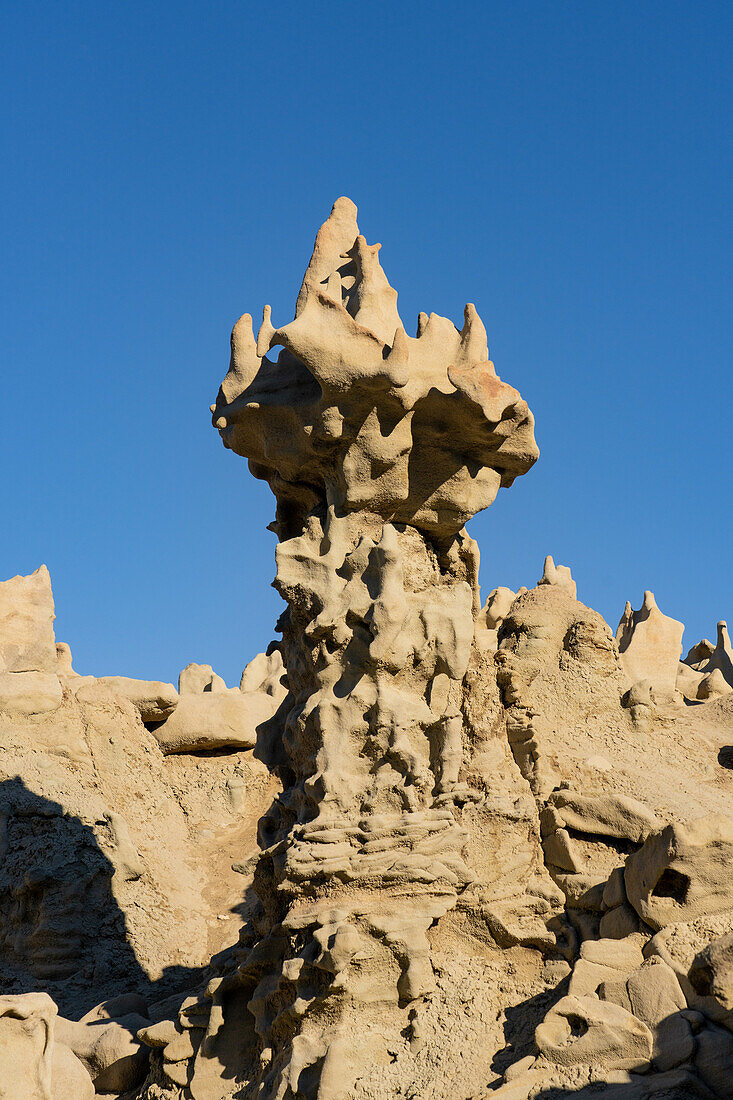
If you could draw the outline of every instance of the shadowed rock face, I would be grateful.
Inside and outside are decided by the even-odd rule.
[[[471,516],[492,503],[498,490],[529,469],[538,457],[531,412],[516,390],[499,379],[488,357],[485,329],[473,305],[467,305],[462,331],[437,314],[420,314],[416,338],[408,337],[397,311],[397,296],[378,262],[379,245],[368,245],[358,228],[354,203],[341,197],[318,234],[291,323],[275,329],[267,306],[256,342],[250,315],[244,314],[233,328],[230,368],[211,413],[225,445],[250,460],[251,473],[268,481],[278,500],[278,529],[285,535],[300,534],[307,514],[331,504],[339,513],[366,512],[391,522],[408,523],[431,535],[454,536]],[[274,346],[283,346],[276,363],[265,356]]]

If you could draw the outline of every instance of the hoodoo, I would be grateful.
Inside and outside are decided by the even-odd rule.
[[[233,327],[230,367],[210,412],[224,442],[276,496],[276,587],[286,603],[275,641],[249,662],[233,688],[195,653],[174,684],[76,673],[69,646],[54,639],[54,603],[47,569],[0,583],[0,1093],[7,1100],[442,1100],[592,1100],[733,1100],[733,661],[725,620],[681,660],[683,624],[662,611],[648,590],[638,612],[628,602],[615,637],[600,615],[579,601],[571,569],[547,556],[536,587],[507,588],[495,575],[481,605],[478,548],[464,525],[538,459],[531,412],[518,392],[496,375],[478,312],[467,304],[461,330],[439,315],[419,314],[416,336],[407,336],[375,246],[359,234],[354,203],[341,197],[319,232],[291,322],[276,328],[268,306],[256,337],[248,314]]]
[[[473,305],[467,305],[461,332],[445,317],[420,315],[416,337],[407,336],[377,251],[359,232],[354,203],[341,197],[318,234],[291,323],[274,329],[267,306],[256,342],[248,314],[233,330],[231,364],[212,414],[225,446],[248,459],[253,473],[269,482],[277,501],[277,588],[289,606],[279,622],[290,693],[270,738],[269,758],[285,788],[261,828],[266,853],[254,886],[275,927],[259,940],[239,973],[249,985],[262,1057],[263,1094],[286,1100],[309,1074],[314,1097],[346,1098],[371,1066],[391,1063],[389,1050],[436,989],[429,934],[477,877],[469,859],[463,808],[477,802],[464,777],[462,694],[478,611],[478,548],[463,526],[538,458],[531,411],[517,391],[500,380],[488,355],[485,329]],[[275,363],[265,356],[274,346],[283,347]]]

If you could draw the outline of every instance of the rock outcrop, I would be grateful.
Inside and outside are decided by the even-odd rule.
[[[54,711],[61,703],[62,693],[57,674],[57,655],[53,627],[55,615],[50,579],[47,568],[43,564],[30,576],[17,576],[0,584],[0,710],[10,714],[25,715],[42,714]]]
[[[341,198],[319,234],[291,324],[274,328],[267,308],[256,342],[247,315],[234,326],[231,365],[212,413],[225,445],[248,459],[253,473],[268,480],[277,500],[277,589],[289,605],[281,624],[290,695],[266,753],[286,789],[260,828],[263,847],[254,887],[275,926],[258,935],[237,976],[255,1021],[250,1072],[265,1095],[283,1098],[312,1078],[307,1095],[344,1096],[375,1065],[387,1066],[389,1043],[399,1041],[410,1007],[438,997],[428,934],[477,877],[467,862],[463,809],[476,795],[460,777],[464,760],[461,703],[478,605],[478,549],[463,529],[465,522],[536,461],[532,415],[516,390],[500,381],[488,357],[485,330],[473,306],[467,306],[462,331],[436,315],[421,315],[416,338],[407,337],[376,251],[359,233],[353,203]],[[265,353],[277,344],[283,347],[276,364]]]
[[[652,591],[645,591],[642,606],[638,611],[633,611],[628,601],[616,632],[616,639],[624,668],[633,684],[648,680],[657,691],[672,693],[675,689],[677,674],[682,647],[683,624],[665,615],[659,610]]]
[[[481,606],[478,548],[464,524],[537,460],[532,415],[518,392],[495,375],[480,317],[469,304],[461,331],[441,316],[420,314],[415,338],[407,336],[375,246],[360,235],[352,202],[340,198],[319,232],[291,322],[276,329],[267,308],[256,339],[247,314],[233,327],[230,367],[211,412],[224,444],[270,485],[276,499],[276,587],[286,604],[276,640],[245,666],[239,687],[229,687],[210,665],[191,662],[172,683],[77,675],[68,646],[54,642],[51,585],[45,570],[0,584],[0,1086],[12,1100],[346,1100],[521,1100],[608,1095],[624,1100],[733,1098],[733,658],[725,624],[680,660],[683,625],[661,613],[649,591],[639,612],[627,607],[615,638],[601,615],[579,602],[570,569],[547,558],[537,586],[514,591],[497,583]]]

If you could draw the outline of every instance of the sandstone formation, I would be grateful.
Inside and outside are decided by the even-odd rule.
[[[642,606],[638,611],[633,611],[628,601],[616,632],[616,639],[624,668],[632,683],[649,680],[656,689],[672,693],[675,689],[684,628],[683,624],[665,615],[659,610],[652,591],[645,591]]]
[[[27,715],[54,711],[61,704],[61,689],[56,675],[57,659],[53,628],[54,608],[49,574],[46,566],[40,566],[30,577],[17,576],[0,584],[0,699],[0,709],[8,714]]]
[[[639,612],[627,607],[615,638],[602,616],[579,602],[570,570],[547,557],[539,584],[516,592],[497,583],[481,603],[478,548],[464,524],[537,460],[532,415],[519,393],[496,376],[479,316],[469,304],[461,331],[443,317],[419,314],[416,337],[407,336],[375,246],[360,235],[352,202],[341,198],[319,232],[290,323],[276,328],[267,307],[256,339],[247,314],[233,328],[230,367],[211,413],[222,439],[272,490],[276,500],[276,587],[286,603],[275,641],[246,665],[239,687],[230,689],[209,665],[191,662],[173,684],[76,674],[68,647],[53,639],[53,599],[46,570],[0,584],[0,1095],[51,1100],[98,1095],[113,1100],[518,1100],[605,1096],[626,1100],[733,1097],[733,665],[724,623],[715,646],[702,641],[680,662],[683,625],[661,613],[649,591]]]
[[[543,575],[538,582],[538,585],[555,585],[566,588],[574,599],[577,595],[577,587],[575,582],[572,577],[571,571],[569,567],[561,565],[556,566],[552,556],[548,555],[545,560],[544,564]]]

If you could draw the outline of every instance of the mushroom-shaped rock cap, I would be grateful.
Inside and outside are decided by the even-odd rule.
[[[306,513],[325,503],[343,512],[365,511],[390,522],[407,523],[440,537],[455,534],[471,516],[492,503],[500,486],[508,486],[538,459],[532,414],[518,392],[500,379],[488,357],[486,332],[473,304],[466,305],[462,330],[438,315],[420,315],[417,337],[408,337],[397,310],[397,296],[379,262],[379,245],[369,245],[359,231],[354,203],[341,197],[319,232],[297,301],[294,321],[276,327],[266,306],[256,340],[250,314],[243,314],[232,331],[230,367],[211,412],[226,447],[249,459],[252,473],[268,481],[278,500],[277,532],[282,538],[300,534]],[[277,345],[281,349],[275,362],[266,356]]]

